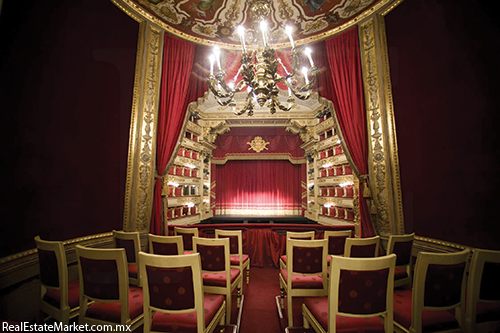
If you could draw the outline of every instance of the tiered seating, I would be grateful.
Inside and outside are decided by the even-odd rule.
[[[63,323],[64,325],[68,325],[70,318],[78,316],[79,306],[79,280],[68,282],[68,272],[66,255],[62,242],[50,241],[41,240],[39,236],[35,236],[35,242],[38,250],[41,290],[40,311]]]

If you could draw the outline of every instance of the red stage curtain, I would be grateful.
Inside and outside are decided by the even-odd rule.
[[[301,215],[301,164],[295,165],[283,160],[250,160],[244,161],[234,160],[222,165],[217,165],[216,172],[217,185],[216,190],[216,211],[220,214],[261,215]]]
[[[364,98],[358,33],[358,29],[355,27],[324,42],[326,53],[316,52],[327,56],[327,65],[330,71],[324,71],[326,77],[321,80],[322,88],[322,96],[332,101],[335,107],[336,115],[346,146],[359,173],[357,176],[368,174],[368,154],[367,125]],[[362,183],[361,179],[359,196],[361,223],[361,237],[369,237],[375,234],[366,200],[363,196]]]
[[[167,34],[165,34],[160,98],[158,119],[157,136],[157,147],[156,162],[157,174],[162,176],[172,155],[175,151],[179,136],[183,126],[186,113],[186,109],[189,101],[186,93],[192,68],[195,49],[195,45]],[[162,179],[158,178],[155,184],[152,219],[150,231],[154,234],[162,234],[161,201]]]

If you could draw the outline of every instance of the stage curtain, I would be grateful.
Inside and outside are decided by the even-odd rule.
[[[301,215],[301,166],[292,164],[288,161],[278,160],[248,160],[244,161],[234,160],[222,165],[217,165],[216,172],[217,185],[216,190],[216,213],[223,215]]]
[[[175,151],[179,136],[184,124],[189,97],[186,93],[193,64],[193,60],[195,51],[195,45],[172,36],[165,33],[164,44],[163,61],[158,121],[157,136],[156,171],[159,176],[163,176],[171,157]],[[158,235],[163,233],[161,211],[162,207],[161,202],[162,178],[158,177],[155,184],[151,227],[150,232]]]
[[[358,29],[355,27],[345,32],[324,41],[327,59],[327,64],[323,64],[330,69],[322,72],[327,76],[319,83],[323,84],[322,95],[333,102],[340,129],[347,149],[358,172],[357,177],[368,175],[368,154],[367,125],[364,98],[358,33]],[[361,177],[360,182],[359,198],[361,222],[361,237],[369,237],[375,234],[366,200],[363,196],[363,177]]]

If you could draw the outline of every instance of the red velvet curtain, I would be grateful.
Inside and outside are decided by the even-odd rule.
[[[319,81],[322,86],[322,96],[332,101],[335,107],[336,115],[345,143],[353,162],[359,173],[357,176],[364,176],[368,174],[368,149],[366,112],[364,100],[358,29],[356,27],[325,41],[324,45],[326,52],[315,52],[326,55],[328,62],[324,64],[329,70],[322,72],[326,75]],[[363,183],[361,179],[360,184],[359,198],[361,221],[361,237],[369,237],[375,234],[366,200],[363,196]]]
[[[195,45],[167,34],[165,34],[160,98],[158,119],[157,136],[156,171],[158,175],[162,176],[172,155],[176,149],[176,145],[181,131],[183,127],[187,106],[189,101],[187,91],[194,58],[195,49]],[[162,234],[161,203],[162,179],[157,177],[155,185],[153,206],[151,228],[151,233],[159,235]]]
[[[288,161],[278,160],[247,160],[243,161],[235,160],[222,165],[217,165],[216,172],[217,185],[216,190],[216,211],[220,214],[270,215],[301,215],[301,164],[294,165]]]

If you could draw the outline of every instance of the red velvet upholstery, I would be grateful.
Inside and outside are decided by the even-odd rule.
[[[424,302],[424,306],[435,306],[439,307],[450,306],[459,302],[460,302],[462,279],[465,268],[465,263],[454,265],[429,265],[428,267],[425,285]]]
[[[193,277],[191,267],[177,268],[161,268],[146,266],[146,271],[149,290],[150,301],[150,305],[159,309],[172,310],[177,310],[195,307],[194,306],[194,290],[192,281]],[[164,295],[171,295],[173,297],[165,299]]]
[[[230,240],[230,253],[231,255],[236,254],[238,254],[238,236],[231,236],[223,235],[219,235],[219,238],[229,238]],[[231,257],[233,257],[232,255]],[[232,262],[231,263],[232,265]]]
[[[362,318],[358,318],[342,316],[337,316],[337,332],[350,332],[354,333],[359,332],[384,332],[384,326],[382,322],[378,317]],[[306,305],[325,331],[328,331],[328,297],[308,297],[303,300]]]
[[[319,289],[323,288],[322,279],[321,275],[310,275],[296,274],[292,274],[291,282],[292,284],[292,288],[297,289]],[[288,278],[288,274],[287,269],[281,269],[280,271],[283,278],[287,283],[290,283],[290,279]]]
[[[84,293],[89,296],[95,298],[102,299],[119,300],[118,275],[117,265],[115,260],[95,260],[81,257],[80,260],[83,278],[84,276],[83,283]]]
[[[309,248],[293,247],[293,271],[297,273],[305,273],[309,274],[314,273],[318,273],[322,271],[322,262],[323,248]]]
[[[408,277],[408,275],[407,271],[401,268],[396,267],[395,270],[395,280],[397,280]]]
[[[58,271],[57,260],[55,252],[38,249],[39,263],[40,267],[43,267],[44,269],[40,271],[40,279],[41,283],[47,286],[55,287],[59,287],[59,276]]]
[[[230,258],[230,264],[233,265],[239,265],[239,255],[231,255]],[[245,254],[242,254],[242,260],[244,264],[247,260],[249,260],[249,255]]]
[[[95,302],[89,306],[86,313],[86,317],[107,321],[111,322],[120,323],[121,309],[121,304],[118,302]],[[143,312],[143,295],[142,288],[138,287],[129,287],[129,313],[132,320],[140,316]]]
[[[175,314],[169,314],[157,312],[153,317],[152,322],[151,330],[161,332],[182,332],[184,333],[197,332],[196,313],[192,312]],[[205,321],[206,325],[211,322],[224,300],[224,295],[208,294],[204,294],[204,305]]]
[[[136,261],[136,251],[134,245],[134,241],[131,239],[125,239],[115,238],[116,246],[116,248],[124,248],[126,252],[127,262],[131,263],[135,263]]]
[[[413,241],[403,242],[399,241],[394,243],[394,246],[393,253],[397,253],[396,266],[400,266],[407,265],[410,263],[411,257],[411,251],[413,243]]]
[[[210,286],[225,287],[226,285],[226,274],[225,272],[215,273],[211,273],[203,272],[202,274],[203,284],[206,286]],[[236,268],[231,268],[230,271],[230,276],[231,284],[233,283],[238,276],[240,272],[240,270]]]
[[[184,249],[186,251],[192,251],[193,249],[193,244],[192,242],[193,234],[187,234],[181,233],[183,234],[179,234],[182,236]]]
[[[459,328],[459,326],[454,314],[454,311],[439,311],[423,310],[422,315],[422,328],[423,332],[430,332],[434,331]],[[406,328],[409,328],[411,324],[412,312],[412,290],[394,290],[394,320]]]
[[[153,252],[154,254],[165,255],[178,255],[178,248],[176,243],[166,243],[152,242]]]
[[[78,307],[79,303],[79,281],[78,279],[68,283],[68,303],[70,308]],[[43,295],[43,300],[48,303],[57,308],[60,308],[60,290],[48,289],[44,296]]]
[[[128,269],[129,277],[133,278],[137,278],[138,274],[138,266],[135,264],[128,264]]]
[[[476,323],[480,323],[499,320],[500,316],[500,304],[496,303],[491,303],[480,301],[477,302],[476,319]]]
[[[331,236],[329,237],[328,238],[328,254],[331,255],[343,255],[344,253],[345,247],[345,243],[347,236]],[[327,259],[329,263],[331,257],[329,255]]]
[[[354,188],[351,186],[349,186],[345,188],[345,197],[352,198],[354,197]]]
[[[225,261],[224,246],[209,246],[198,244],[197,249],[198,253],[200,253],[202,266],[202,270],[215,271],[225,271]]]
[[[375,250],[376,246],[375,244],[371,244],[369,245],[358,245],[352,246],[351,250],[351,254],[350,257],[363,258],[374,257]]]

